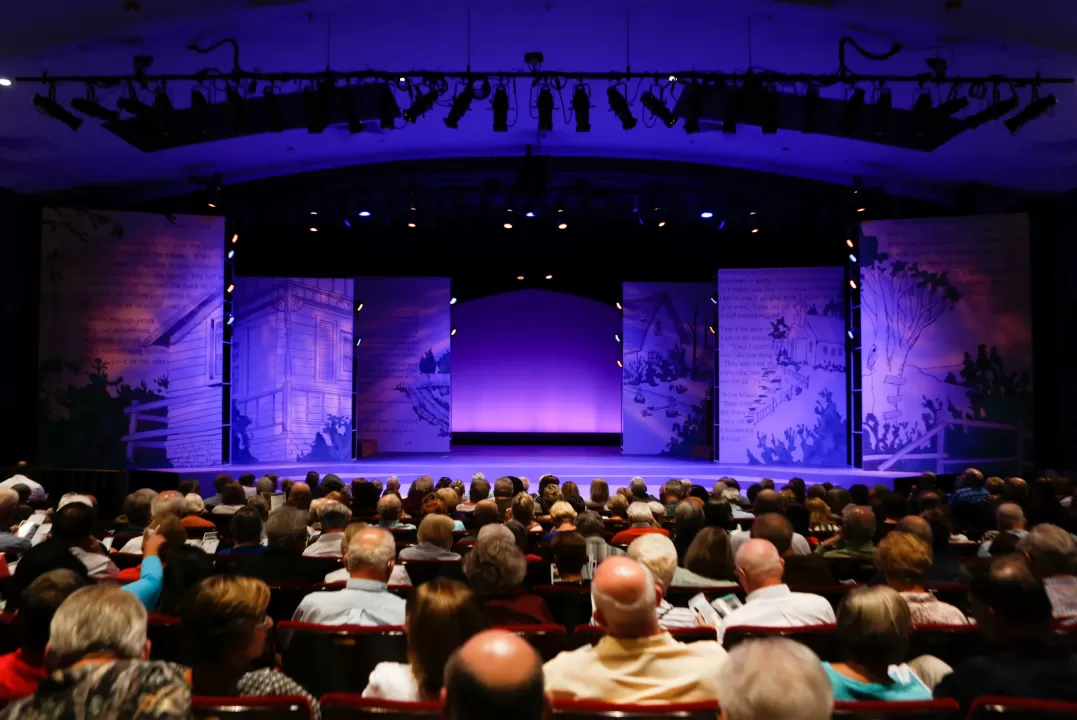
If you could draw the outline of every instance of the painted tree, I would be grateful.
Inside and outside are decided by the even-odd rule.
[[[437,369],[437,361],[431,350],[428,349],[426,353],[419,361],[419,372],[426,375],[433,375]]]

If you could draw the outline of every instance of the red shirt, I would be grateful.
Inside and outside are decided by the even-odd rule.
[[[643,535],[653,533],[659,533],[665,536],[669,537],[669,532],[664,529],[647,526],[645,527],[631,527],[615,534],[611,541],[611,545],[628,545],[637,538]]]
[[[209,529],[217,527],[212,521],[202,518],[196,515],[185,515],[180,521],[184,528],[204,528]]]
[[[34,694],[40,681],[46,678],[43,655],[24,653],[22,649],[0,656],[0,700],[11,700]]]

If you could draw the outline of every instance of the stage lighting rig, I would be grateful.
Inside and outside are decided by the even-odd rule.
[[[50,85],[48,89],[48,95],[44,96],[37,94],[34,95],[33,102],[34,106],[40,111],[52,118],[61,122],[68,126],[73,131],[77,131],[82,124],[83,120],[72,113],[55,101],[55,86]]]
[[[889,89],[881,88],[874,103],[873,110],[873,136],[878,137],[885,136],[889,131],[891,112],[892,114],[892,95]]]
[[[847,101],[844,113],[841,135],[845,137],[850,137],[854,135],[862,111],[865,103],[865,89],[857,87],[853,91]]]
[[[1040,117],[1049,111],[1057,102],[1054,93],[1041,98],[1038,94],[1038,89],[1034,87],[1031,101],[1028,105],[1015,115],[1003,123],[1012,135],[1017,135],[1027,123]]]
[[[508,126],[509,101],[507,89],[504,85],[499,85],[495,91],[492,103],[493,115],[493,130],[496,132],[508,132]]]
[[[457,129],[459,121],[468,111],[475,94],[472,83],[468,81],[464,89],[454,97],[448,116],[444,120],[445,125],[452,129]]]
[[[119,99],[116,104],[120,110],[124,111],[133,116],[143,118],[152,117],[154,113],[153,108],[139,99],[133,85],[128,83],[128,95]]]
[[[640,99],[645,108],[649,111],[667,127],[673,127],[676,122],[676,117],[672,111],[670,111],[665,102],[657,97],[649,90],[642,94]]]
[[[590,94],[588,88],[581,83],[576,85],[573,92],[572,107],[576,122],[576,132],[589,132],[591,129],[589,118],[590,104]]]
[[[433,85],[426,93],[418,92],[415,97],[411,106],[403,114],[405,121],[414,124],[421,117],[431,110],[437,101],[440,95],[440,89]]]
[[[638,121],[632,114],[629,104],[624,95],[617,88],[617,86],[610,86],[607,90],[607,95],[611,111],[616,115],[625,130],[631,130],[637,125]]]
[[[191,90],[191,103],[190,112],[192,119],[192,123],[199,134],[204,136],[209,135],[211,129],[209,103],[200,88],[196,87]],[[267,87],[265,92],[269,93],[272,89]]]
[[[121,118],[119,112],[104,107],[97,102],[95,94],[95,89],[91,84],[87,88],[87,94],[86,98],[75,98],[70,102],[73,107],[84,115],[108,122],[118,121]]]
[[[170,135],[172,125],[173,107],[171,101],[164,86],[159,86],[154,94],[153,108],[159,132],[163,135]]]
[[[549,86],[544,86],[540,91],[537,99],[538,121],[538,130],[544,132],[549,132],[553,130],[553,117],[554,103],[552,91]]]

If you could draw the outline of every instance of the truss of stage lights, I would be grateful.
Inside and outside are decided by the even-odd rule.
[[[352,134],[385,131],[420,122],[438,106],[449,108],[442,122],[449,128],[457,129],[476,101],[490,100],[493,132],[506,132],[529,114],[538,131],[553,131],[558,109],[563,123],[579,132],[591,131],[591,111],[600,103],[593,95],[600,92],[624,130],[661,124],[672,129],[679,121],[687,134],[710,130],[733,135],[741,124],[759,126],[766,135],[782,129],[842,137],[921,150],[933,150],[960,133],[1002,119],[1012,135],[1053,108],[1057,99],[1044,88],[1073,82],[1073,78],[987,76],[981,77],[947,77],[943,67],[921,75],[797,74],[766,71],[635,73],[548,72],[537,69],[509,72],[390,72],[378,70],[316,73],[204,72],[188,75],[149,75],[144,68],[130,76],[49,76],[15,78],[14,83],[42,83],[47,91],[32,100],[38,110],[77,131],[84,120],[60,104],[57,87],[79,85],[85,93],[67,100],[80,114],[103,121],[104,128],[146,152],[241,136],[302,128],[315,135],[337,124]],[[900,109],[895,101],[895,87],[911,89],[912,109]],[[112,109],[97,100],[98,90],[121,92]],[[177,86],[189,93],[190,105],[182,110],[172,104]],[[823,98],[819,89],[837,86],[843,90],[843,99]],[[980,108],[959,117],[975,101]],[[1022,92],[1029,97],[1020,110]],[[14,82],[0,78],[0,87]]]

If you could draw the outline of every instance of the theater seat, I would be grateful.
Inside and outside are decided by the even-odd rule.
[[[747,626],[736,627],[725,630],[723,643],[727,651],[745,640],[772,637],[785,637],[805,645],[812,649],[824,661],[840,660],[838,650],[834,625],[815,625],[796,627],[769,627]]]
[[[1006,720],[1036,720],[1052,718],[1077,717],[1077,703],[1062,702],[1034,699],[987,696],[975,699],[970,709],[967,720],[987,720],[991,719]]]
[[[331,693],[322,697],[319,702],[323,720],[372,720],[389,717],[395,720],[405,720],[436,717],[441,715],[442,707],[440,702],[401,702],[370,698],[364,698],[357,694]]]
[[[836,702],[832,717],[850,720],[958,720],[961,716],[961,709],[957,702],[951,699],[898,702],[873,701],[869,702]]]
[[[567,648],[567,633],[564,626],[549,624],[541,624],[539,625],[524,625],[506,626],[501,629],[517,635],[528,641],[542,657],[544,661],[548,661]]]
[[[412,583],[416,587],[436,578],[441,577],[459,581],[466,582],[463,575],[461,561],[457,560],[442,561],[432,560],[413,561],[402,560],[398,562],[405,568]]]
[[[18,650],[19,644],[14,625],[15,614],[5,612],[0,614],[0,654],[6,654]]]
[[[348,692],[361,693],[366,686],[370,673],[379,662],[407,662],[407,645],[403,627],[328,626],[285,621],[277,624],[278,647],[282,658],[282,670],[316,697],[329,692]]]
[[[160,660],[181,663],[185,662],[183,629],[180,618],[176,617],[151,613],[148,617],[147,630],[147,637],[151,642],[151,659]]]
[[[244,697],[204,697],[196,696],[192,698],[192,718],[209,720],[219,718],[250,718],[254,720],[309,720],[312,716],[310,704],[306,698],[299,696],[282,695],[280,696]]]
[[[271,593],[267,614],[277,622],[289,620],[293,617],[300,603],[304,597],[312,592],[312,587],[309,583],[297,582],[279,582],[277,583],[267,583]]]
[[[533,592],[545,601],[555,621],[565,627],[574,627],[588,624],[592,616],[592,605],[590,587],[575,585],[538,585],[533,588]]]
[[[983,651],[987,641],[976,625],[965,624],[963,625],[914,625],[909,641],[908,658],[914,658],[923,655],[933,655],[953,667],[959,664],[967,658]]]
[[[682,718],[686,720],[714,720],[719,712],[718,702],[675,703],[658,705],[640,705],[586,701],[554,701],[552,709],[552,716],[564,720],[590,720],[620,718],[630,718],[634,720],[661,720],[669,718]]]

